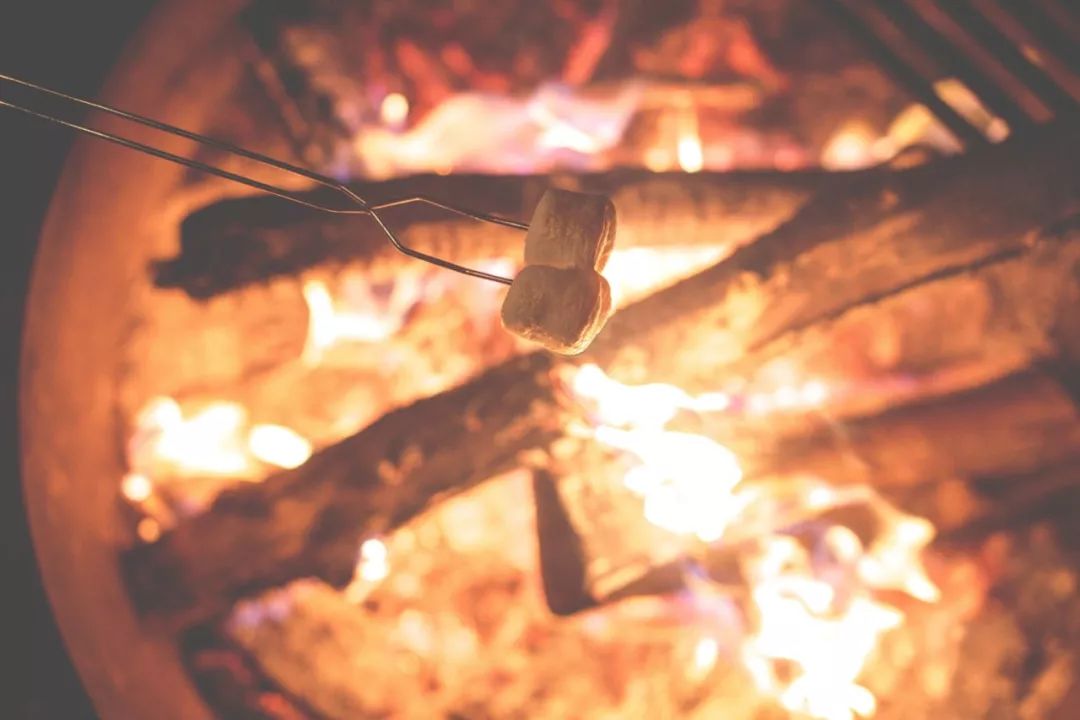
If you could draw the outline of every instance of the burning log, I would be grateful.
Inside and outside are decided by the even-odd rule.
[[[134,548],[126,557],[133,593],[141,606],[187,618],[204,617],[227,608],[237,597],[280,584],[297,577],[314,575],[341,586],[351,578],[360,541],[367,535],[388,531],[412,517],[444,493],[463,490],[518,464],[521,451],[545,445],[564,432],[564,416],[551,372],[552,359],[536,353],[492,369],[478,380],[387,414],[364,431],[317,453],[299,468],[277,474],[263,483],[223,493],[206,513],[189,519],[153,544]]]
[[[1080,259],[1080,230],[1063,225],[1028,239],[1023,251],[1001,253],[997,258],[965,271],[947,272],[788,333],[749,352],[725,368],[725,375],[753,388],[770,389],[794,376],[810,377],[833,389],[827,408],[831,418],[873,415],[897,404],[978,387],[1041,362],[1060,362],[1079,335],[1068,309],[1080,300],[1080,288],[1071,267]]]
[[[950,395],[938,400],[904,406],[867,418],[845,423],[843,427],[783,441],[765,458],[748,458],[744,460],[749,476],[809,472],[839,484],[862,484],[887,489],[959,478],[976,479],[987,476],[1021,478],[1034,471],[1080,457],[1080,412],[1062,383],[1045,373],[1031,371],[969,391]]]
[[[393,267],[402,260],[371,220],[365,216],[328,215],[263,196],[220,201],[189,216],[182,225],[180,254],[155,265],[155,277],[158,287],[179,288],[200,300],[281,275],[290,275],[317,265],[352,262]],[[619,247],[648,246],[738,245],[772,229],[791,216],[812,194],[836,181],[824,173],[709,173],[669,175],[623,171],[574,178],[575,189],[611,195],[619,211]],[[513,218],[526,217],[551,181],[544,177],[426,176],[353,186],[359,195],[373,202],[425,194],[451,204]],[[524,237],[517,231],[454,216],[430,208],[409,207],[407,219],[397,220],[396,211],[385,212],[408,246],[461,264],[496,258],[520,258]]]
[[[1035,717],[1072,718],[1068,690],[1075,671],[1075,652],[1080,605],[1071,589],[1077,579],[1068,545],[1042,528],[1014,531],[982,544],[972,560],[937,556],[947,599],[940,604],[912,609],[905,625],[886,640],[865,676],[882,702],[876,717],[983,717],[1003,707],[1017,714],[1022,707],[1036,707]],[[284,690],[328,718],[354,718],[402,708],[395,681],[356,683],[356,677],[384,677],[393,652],[414,663],[426,654],[402,648],[414,625],[377,610],[356,608],[327,586],[303,581],[251,603],[263,612],[259,622],[247,622],[248,609],[234,613],[223,634]],[[531,673],[508,673],[508,678],[545,688],[544,696],[574,692],[564,686],[565,666],[585,652],[593,657],[583,668],[614,666],[625,660],[565,620],[543,634],[544,641],[517,642],[510,651],[514,658],[529,657]],[[754,696],[754,684],[723,658],[718,673],[706,678],[706,708],[692,717],[770,718],[770,706]],[[954,680],[932,693],[926,670],[930,665]],[[648,640],[638,636],[634,641],[633,667],[638,670],[646,663],[640,646]],[[431,668],[430,674],[458,683],[460,675]],[[683,664],[671,664],[669,672],[693,671],[694,664],[683,658]],[[455,694],[442,683],[434,683],[440,700]],[[528,616],[534,608],[515,607],[514,617]],[[424,695],[422,711],[430,713],[433,697]],[[414,612],[428,620],[428,626],[437,624],[437,618]],[[528,693],[518,693],[519,703],[533,699]],[[992,587],[991,600],[982,600],[987,586]],[[372,646],[390,648],[389,652],[370,652]],[[465,682],[479,683],[475,675],[465,674]],[[936,633],[939,643],[924,639]],[[943,622],[951,631],[940,633]]]
[[[845,313],[889,307],[894,297],[903,306],[929,288],[946,289],[930,300],[957,300],[951,291],[967,273],[991,290],[984,327],[994,347],[1019,340],[1020,355],[993,366],[998,374],[1056,355],[1068,360],[1078,345],[1069,302],[1077,297],[1075,237],[1029,250],[1032,232],[1076,209],[1078,174],[1065,149],[1077,145],[1077,134],[1057,131],[1049,144],[1004,146],[980,155],[886,177],[868,187],[846,186],[815,201],[784,226],[712,268],[617,314],[607,331],[581,359],[623,371],[647,367],[658,374],[638,377],[676,381],[693,389],[714,389],[703,384],[790,333],[828,333],[845,326]],[[359,540],[367,533],[390,530],[445,493],[467,488],[513,465],[523,451],[547,446],[566,431],[566,416],[551,377],[554,360],[534,355],[494,368],[464,386],[389,414],[357,435],[318,453],[302,467],[224,494],[207,513],[184,522],[153,545],[137,548],[127,558],[136,597],[145,609],[187,619],[205,617],[224,608],[237,597],[311,574],[341,585],[350,577]],[[994,383],[995,373],[972,373],[984,385],[922,405],[893,409],[853,426],[855,449],[877,465],[845,467],[848,447],[834,443],[813,423],[785,439],[780,453],[746,453],[750,474],[816,470],[832,480],[895,484],[960,475],[1003,475],[1030,472],[1038,461],[1066,460],[1080,445],[1076,413],[1062,385],[1037,372]],[[982,340],[978,336],[921,356],[928,367],[962,358]],[[1031,293],[1046,285],[1049,304]],[[918,352],[901,356],[918,362]]]
[[[673,382],[692,392],[712,391],[731,365],[771,343],[866,303],[877,301],[929,280],[964,274],[983,264],[1019,251],[1043,228],[1075,213],[1080,206],[1080,172],[1070,158],[1080,151],[1080,132],[1061,124],[1032,140],[1011,142],[989,150],[908,170],[843,184],[819,195],[787,222],[711,268],[651,296],[617,314],[591,348],[589,358],[618,379],[629,382],[646,380]]]

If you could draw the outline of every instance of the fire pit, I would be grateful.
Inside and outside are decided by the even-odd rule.
[[[371,200],[420,194],[510,217],[526,218],[548,186],[609,194],[619,211],[619,237],[607,274],[620,308],[590,349],[569,360],[518,343],[498,325],[503,289],[397,256],[367,218],[316,215],[107,145],[78,145],[56,194],[36,270],[28,320],[23,408],[28,506],[44,574],[65,637],[102,714],[111,717],[666,717],[797,718],[1066,717],[1080,687],[1074,676],[1080,625],[1074,531],[1080,432],[1075,376],[1080,347],[1077,134],[1067,103],[1034,82],[1002,100],[968,64],[924,73],[936,101],[904,95],[905,58],[858,45],[859,19],[825,2],[562,3],[477,9],[444,3],[163,3],[119,67],[106,95],[114,104],[336,174]],[[508,275],[521,264],[521,233],[425,210],[392,217],[412,247]],[[1042,39],[1037,12],[980,7],[969,44],[1010,33]],[[1079,84],[1048,42],[1037,65],[1075,106]],[[935,3],[911,2],[894,27],[957,28]],[[923,49],[932,61],[951,60],[940,40]]]

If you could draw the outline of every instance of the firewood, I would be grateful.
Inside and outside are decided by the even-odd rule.
[[[953,394],[937,400],[904,406],[798,438],[788,438],[758,457],[743,457],[748,476],[809,472],[836,484],[863,484],[885,489],[944,480],[952,477],[975,479],[985,476],[1020,476],[1080,455],[1080,411],[1061,382],[1045,372],[1030,371],[966,392]]]
[[[712,268],[617,314],[605,334],[580,358],[623,372],[647,358],[657,373],[644,376],[710,390],[724,368],[783,336],[925,285],[1024,255],[1016,273],[1036,269],[1041,246],[1024,253],[1035,230],[1077,206],[1077,170],[1064,157],[1078,137],[1061,131],[1050,135],[1052,149],[1012,144],[975,156],[898,174],[877,187],[848,189],[816,202],[782,228]],[[565,414],[550,374],[556,361],[538,353],[500,366],[459,388],[386,415],[368,429],[321,452],[299,468],[224,494],[205,514],[182,523],[155,544],[135,549],[126,557],[136,597],[145,610],[187,618],[209,616],[238,597],[297,577],[314,575],[340,585],[350,577],[358,541],[366,533],[391,530],[446,492],[464,489],[513,465],[521,451],[546,446],[565,432]],[[849,447],[811,424],[777,445],[774,438],[762,437],[759,448],[731,445],[743,454],[750,475],[814,471],[831,480],[901,486],[927,476],[1023,473],[1032,469],[1033,458],[1071,450],[1078,441],[1076,411],[1062,385],[1042,371],[1032,371],[957,394],[873,415],[848,429],[857,455],[871,465],[845,464]],[[1031,358],[1052,357],[1055,348],[1078,347],[1067,301],[1076,290],[1059,277],[1062,305],[1032,313],[1044,325],[1030,336],[1055,340],[1046,349],[1030,344]],[[990,337],[1009,338],[1010,318],[1025,319],[1023,312],[997,310],[1002,321],[989,321]],[[754,293],[765,309],[743,302],[747,273],[756,276]],[[1026,297],[1022,281],[1006,298],[1038,308],[1043,301]],[[1010,287],[1008,269],[1001,270],[1005,279],[992,287]],[[1070,329],[1063,339],[1045,328]],[[1066,272],[1076,261],[1059,257]],[[940,360],[950,360],[947,343]]]
[[[812,379],[832,389],[826,405],[830,419],[873,415],[899,403],[943,395],[984,385],[1040,362],[1058,362],[1075,351],[1069,349],[1080,337],[1072,309],[1080,302],[1080,280],[1072,269],[1080,259],[1080,223],[1072,223],[1028,238],[1023,250],[1003,252],[988,262],[960,271],[943,273],[915,283],[879,299],[857,305],[837,315],[787,333],[748,352],[722,369],[726,381],[743,386],[747,392],[773,390],[786,379]]]
[[[946,599],[942,603],[906,608],[905,626],[883,642],[865,675],[870,683],[897,678],[913,691],[903,692],[882,693],[881,717],[983,717],[999,708],[1041,707],[1039,717],[1072,718],[1075,708],[1068,706],[1069,675],[1074,667],[1080,605],[1075,594],[1061,590],[1076,578],[1068,546],[1041,529],[1016,528],[975,552],[978,561],[949,558],[940,579]],[[266,616],[262,622],[246,623],[234,621],[224,628],[223,635],[253,660],[261,672],[326,718],[350,718],[401,710],[400,698],[378,683],[357,683],[355,679],[386,668],[386,654],[364,652],[365,646],[401,647],[390,640],[397,627],[366,608],[357,608],[324,584],[302,583],[260,599]],[[941,627],[944,618],[955,628],[946,646],[954,646],[959,655],[955,671],[962,682],[950,683],[947,693],[924,693],[926,665],[942,659],[942,644],[917,642]],[[706,706],[715,710],[695,717],[761,717],[761,711],[746,710],[735,676],[718,685],[712,677],[706,685]],[[565,665],[543,665],[545,643],[523,644],[522,654],[538,664],[523,675],[548,672],[565,674]],[[569,641],[558,646],[568,660],[597,666],[577,653],[572,630],[564,620],[553,633],[566,633]],[[990,588],[973,589],[970,584],[982,582],[981,573],[972,570],[990,565],[995,554],[997,570],[988,578]],[[972,601],[991,589],[992,602]],[[604,651],[594,641],[587,649],[594,654]],[[754,685],[743,678],[742,687],[753,692]],[[634,667],[641,669],[640,650]],[[1057,674],[1060,681],[1044,679]]]
[[[1048,129],[1035,139],[1013,141],[985,151],[871,179],[857,178],[821,194],[780,227],[739,250],[721,262],[616,314],[586,355],[617,378],[629,382],[650,381],[675,382],[692,392],[711,391],[730,365],[771,342],[862,304],[882,299],[924,281],[967,272],[981,264],[1022,249],[1042,228],[1080,210],[1080,169],[1072,159],[1080,150],[1080,130],[1067,124]]]
[[[313,455],[303,466],[275,475],[261,484],[238,488],[221,494],[208,511],[181,524],[153,544],[136,547],[124,556],[136,604],[189,619],[202,618],[227,608],[235,598],[310,574],[342,586],[351,578],[361,538],[397,527],[446,493],[463,490],[518,464],[520,452],[549,443],[564,432],[564,414],[551,370],[554,362],[544,353],[511,360],[461,387],[387,414],[360,433]]]
[[[969,547],[994,533],[1050,521],[1060,522],[1069,525],[1075,523],[1075,511],[1080,500],[1080,454],[1063,463],[1049,464],[1030,473],[1019,475],[980,478],[975,485],[977,503],[973,503],[968,513],[952,526],[940,526],[939,545]]]
[[[281,275],[290,275],[318,265],[352,262],[381,265],[405,262],[368,217],[319,213],[270,197],[260,196],[220,201],[190,215],[182,224],[180,254],[154,264],[155,281],[160,288],[180,288],[200,300]],[[815,192],[835,179],[824,173],[701,173],[693,175],[664,175],[625,170],[573,179],[574,189],[609,195],[616,204],[619,221],[618,247],[649,246],[738,245],[778,226]],[[563,183],[559,178],[452,175],[448,177],[429,176],[354,185],[355,192],[372,202],[423,195],[454,205],[512,218],[527,217],[550,183]],[[420,205],[383,212],[405,243],[415,249],[462,264],[497,258],[521,259],[525,234],[507,228],[478,222]],[[317,190],[311,197],[333,200]]]
[[[588,590],[585,550],[559,493],[557,479],[548,470],[538,469],[533,472],[532,485],[535,505],[538,542],[538,562],[546,601],[550,610],[557,615],[569,615],[593,606],[595,602]]]

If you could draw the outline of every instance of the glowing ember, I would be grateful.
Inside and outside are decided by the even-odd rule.
[[[386,544],[377,538],[368,538],[361,545],[359,552],[352,582],[344,590],[346,598],[353,602],[361,602],[377,584],[387,577],[390,571],[389,558],[389,550]]]
[[[198,474],[241,476],[251,471],[251,464],[244,447],[243,432],[247,413],[239,404],[224,402],[212,403],[186,417],[177,402],[170,398],[159,398],[150,402],[137,419],[138,431],[132,442],[130,467],[137,471],[144,467],[151,469],[166,465],[183,472]]]
[[[145,543],[152,543],[159,539],[161,534],[161,528],[159,523],[152,518],[147,517],[140,520],[136,529],[137,534],[140,540]]]
[[[284,468],[295,468],[302,464],[310,457],[312,450],[311,443],[291,429],[277,425],[263,424],[252,427],[248,437],[248,448],[253,455],[264,462]]]
[[[710,637],[704,637],[699,640],[694,649],[694,664],[695,670],[702,674],[707,672],[715,666],[719,658],[720,649],[718,641],[714,638]]]
[[[121,482],[121,494],[159,522],[171,524],[173,518],[158,496],[154,495],[155,486],[162,482],[195,478],[218,478],[209,486],[193,486],[191,495],[183,497],[184,511],[193,511],[210,498],[204,494],[232,480],[259,480],[273,467],[286,468],[296,467],[306,461],[312,452],[311,443],[291,429],[277,425],[250,423],[246,410],[236,403],[219,401],[200,405],[188,411],[172,398],[160,397],[150,401],[137,416],[135,430],[128,444],[128,472]],[[144,528],[137,532],[144,539],[155,532]]]
[[[587,97],[559,84],[541,85],[531,96],[514,98],[476,93],[458,93],[440,104],[407,133],[380,127],[360,128],[353,147],[367,175],[379,178],[422,172],[476,172],[499,173],[535,172],[553,168],[559,162],[584,169],[595,165],[602,153],[618,144],[639,102],[640,88],[629,82],[598,98]],[[574,154],[578,160],[568,162],[567,153]]]
[[[731,249],[718,240],[715,246],[651,248],[646,247],[616,248],[612,253],[603,274],[610,284],[613,302],[616,307],[621,307],[679,279],[684,278],[719,261]]]
[[[399,127],[404,124],[408,116],[409,110],[409,103],[406,97],[399,93],[390,93],[384,99],[380,107],[380,117],[384,124],[391,127]]]
[[[696,135],[687,135],[679,139],[677,154],[680,168],[688,173],[695,173],[701,171],[704,165],[703,151],[700,140]]]
[[[128,473],[122,481],[121,487],[121,491],[126,498],[132,502],[139,503],[149,498],[152,492],[152,485],[149,479],[145,475],[138,473]]]
[[[878,134],[865,123],[850,123],[842,128],[828,140],[822,152],[821,164],[824,168],[832,170],[853,170],[869,166],[887,159],[883,154],[883,146],[877,142]]]
[[[898,512],[868,488],[836,489],[814,479],[790,479],[776,488],[740,485],[743,475],[736,456],[711,438],[665,429],[678,410],[729,411],[734,398],[723,393],[694,397],[671,385],[626,386],[609,378],[596,366],[583,366],[572,377],[572,390],[594,410],[594,439],[634,460],[622,480],[628,489],[642,496],[646,520],[676,535],[691,536],[718,549],[726,544],[738,549],[738,560],[749,589],[740,659],[761,691],[791,712],[822,720],[847,720],[874,715],[877,699],[857,681],[885,633],[903,624],[903,612],[875,597],[880,591],[897,591],[930,603],[940,595],[922,567],[921,554],[934,535],[930,523]],[[761,414],[825,402],[829,394],[823,384],[813,380],[742,399],[747,411]],[[823,520],[825,511],[841,513],[860,507],[874,517],[876,529],[868,539],[837,522]],[[694,648],[693,671],[699,674],[716,663],[720,645],[706,637]],[[718,588],[701,589],[700,578],[695,581],[702,604],[714,608]],[[701,552],[687,545],[688,558]]]
[[[376,582],[385,578],[389,571],[387,546],[377,539],[371,538],[361,544],[359,570],[361,578],[370,582]]]

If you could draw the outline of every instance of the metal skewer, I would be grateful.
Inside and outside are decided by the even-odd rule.
[[[345,198],[347,205],[338,207],[307,199],[293,191],[179,155],[127,138],[21,105],[0,97],[0,105],[49,122],[150,155],[227,179],[312,209],[335,214],[369,214],[395,248],[405,255],[472,277],[508,285],[512,283],[511,279],[454,263],[411,248],[403,244],[380,215],[378,211],[409,204],[424,204],[479,221],[492,223],[520,230],[528,230],[527,224],[513,220],[449,205],[426,196],[414,196],[373,204],[366,201],[340,181],[283,161],[130,112],[54,90],[11,76],[0,74],[0,80],[14,85],[86,108],[98,110],[122,119],[169,134],[195,141],[203,145],[302,177],[334,191]]]

